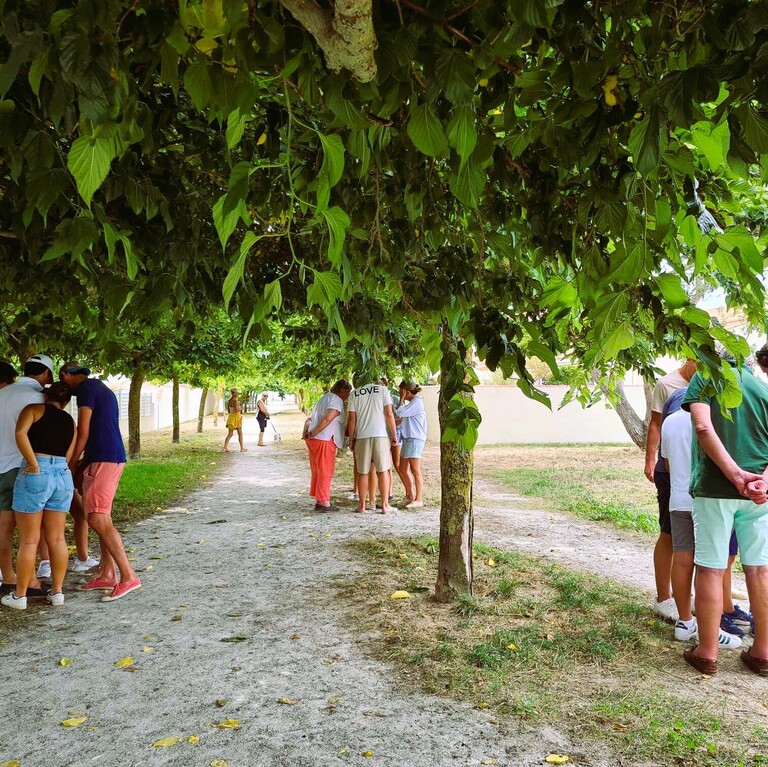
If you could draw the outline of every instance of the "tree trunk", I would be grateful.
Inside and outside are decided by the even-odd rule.
[[[224,383],[219,383],[217,387],[216,393],[216,397],[214,405],[214,427],[218,426],[219,408],[220,403],[223,396],[224,390]]]
[[[141,443],[141,391],[145,376],[143,371],[136,367],[133,373],[131,380],[129,391],[128,418],[129,423],[128,428],[128,457],[132,459],[140,458]]]
[[[460,443],[442,440],[448,403],[451,397],[450,391],[446,391],[446,382],[450,376],[449,366],[455,363],[458,357],[453,339],[447,340],[451,331],[444,329],[443,355],[441,361],[441,385],[438,402],[438,409],[441,437],[441,504],[438,573],[435,591],[435,600],[442,603],[453,601],[461,594],[472,594],[473,580],[472,550],[474,525],[472,501],[473,466],[473,452],[464,449]],[[445,348],[448,343],[452,346],[450,352]],[[461,393],[462,397],[471,397],[471,394]]]
[[[630,403],[626,396],[623,383],[619,382],[615,387],[615,391],[618,401],[612,403],[628,434],[634,443],[643,450],[646,446],[648,429],[651,415],[651,409],[650,405],[653,386],[647,382],[644,383],[644,391],[646,403],[645,417],[641,419]],[[611,395],[608,386],[602,386],[601,389],[606,396]]]
[[[172,410],[173,426],[172,441],[174,444],[178,444],[180,440],[180,429],[179,406],[179,379],[178,374],[173,374],[172,381],[173,386],[172,391]]]
[[[205,410],[209,387],[206,386],[202,389],[199,407],[197,429],[197,433],[202,433],[203,429]]]

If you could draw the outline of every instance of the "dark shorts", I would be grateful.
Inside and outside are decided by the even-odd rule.
[[[659,513],[659,526],[661,532],[671,535],[672,531],[669,509],[670,493],[670,475],[666,472],[654,471],[654,483],[657,490],[657,494]]]
[[[263,412],[259,411],[257,415],[257,420],[259,424],[261,433],[266,429],[267,417]]]
[[[16,467],[4,473],[0,474],[0,511],[12,511],[13,508],[12,503],[14,486],[20,468]]]
[[[729,544],[729,556],[731,557],[737,555],[739,551],[739,546],[735,530],[732,532]]]

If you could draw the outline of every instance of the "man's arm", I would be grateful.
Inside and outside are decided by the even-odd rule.
[[[347,432],[350,442],[351,443],[355,441],[356,435],[356,411],[349,411],[347,418]]]
[[[71,471],[74,475],[77,463],[83,452],[89,436],[90,430],[90,423],[93,411],[91,407],[83,406],[78,408],[78,415],[77,432],[75,446],[69,464]]]
[[[644,474],[650,482],[654,482],[654,469],[657,459],[657,451],[659,446],[661,430],[662,412],[652,411],[651,418],[648,429],[646,445],[645,467]]]
[[[721,470],[726,477],[736,488],[741,495],[748,497],[747,486],[751,481],[763,479],[762,475],[745,471],[740,468],[729,454],[712,425],[710,404],[699,402],[690,404],[690,410],[697,438],[702,448],[708,456]]]
[[[393,444],[397,444],[396,427],[392,405],[390,404],[384,406],[384,413],[390,435],[390,439]]]

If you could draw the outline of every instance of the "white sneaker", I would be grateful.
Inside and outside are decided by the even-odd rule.
[[[414,500],[404,505],[406,506],[402,508],[409,509],[421,508],[425,505],[422,501],[416,500]]]
[[[82,572],[86,572],[98,566],[100,562],[89,555],[85,560],[80,560],[75,558],[71,567],[71,571],[77,573]]]
[[[740,637],[719,630],[718,644],[720,648],[729,649],[739,649],[742,645],[742,641]]]
[[[64,606],[64,596],[62,592],[54,594],[49,591],[46,597],[47,601],[53,606]]]
[[[686,623],[681,620],[678,620],[675,625],[674,632],[674,638],[679,641],[685,641],[697,638],[698,634],[698,626],[696,620],[692,619],[690,626],[686,626]]]
[[[17,597],[14,591],[9,593],[4,595],[0,599],[1,604],[16,610],[27,610],[27,597]]]
[[[679,619],[679,615],[676,604],[673,598],[670,598],[661,602],[654,600],[651,606],[652,611],[665,620],[672,622],[677,622]]]
[[[46,579],[51,577],[51,566],[49,560],[41,560],[38,567],[36,574],[37,578],[46,578]]]

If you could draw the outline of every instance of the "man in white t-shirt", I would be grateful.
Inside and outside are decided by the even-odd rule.
[[[646,447],[645,474],[648,480],[655,483],[658,499],[660,532],[654,550],[654,570],[657,594],[652,607],[653,611],[667,620],[676,621],[679,617],[672,594],[671,583],[671,574],[673,553],[669,507],[669,474],[658,454],[664,405],[673,392],[686,387],[696,371],[696,361],[688,358],[680,368],[660,378],[653,391],[651,402],[651,418],[648,428]]]
[[[372,383],[354,389],[348,401],[348,431],[351,446],[355,454],[358,475],[357,480],[359,503],[356,511],[361,513],[365,511],[365,482],[372,463],[377,473],[382,503],[381,513],[385,514],[390,511],[389,498],[391,479],[390,471],[392,467],[391,446],[397,444],[396,429],[392,405],[392,399],[387,387],[379,383]]]
[[[43,389],[45,385],[53,383],[53,362],[48,356],[39,354],[31,357],[24,365],[24,375],[14,383],[2,388],[0,392],[0,567],[1,579],[6,588],[15,585],[16,577],[13,565],[12,550],[13,531],[15,526],[15,517],[12,507],[13,489],[18,472],[22,462],[22,456],[17,446],[15,435],[17,418],[26,405],[44,403]],[[33,578],[27,593],[34,596],[39,596],[40,584],[37,578]]]

